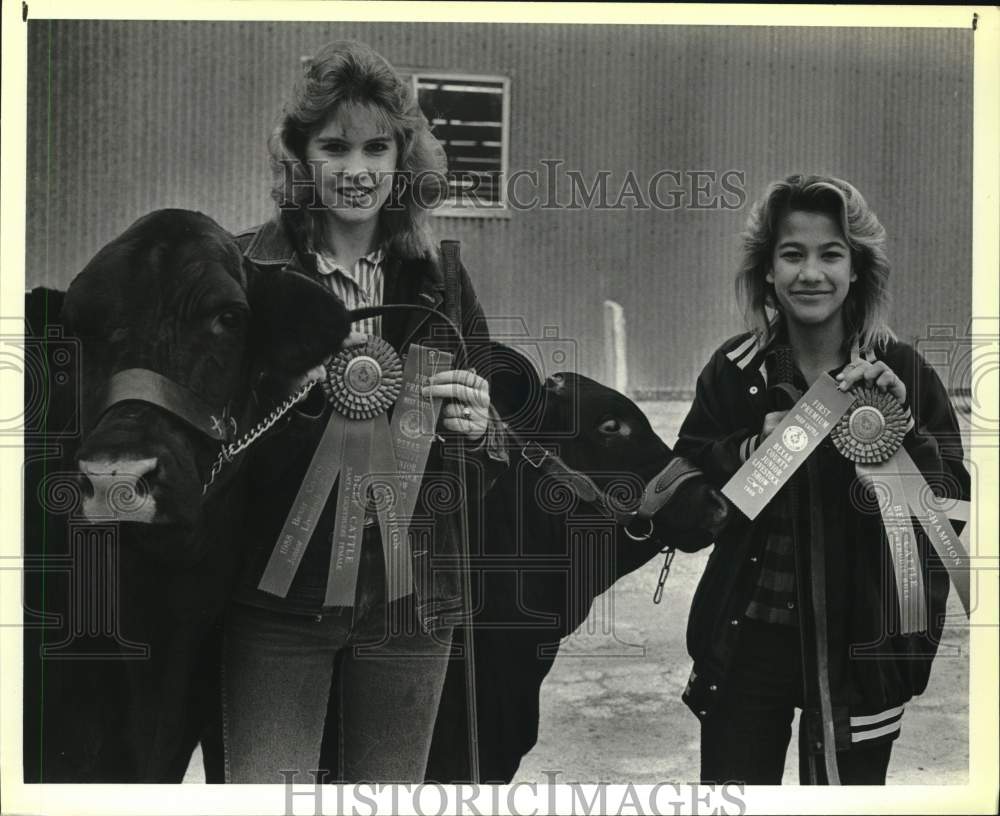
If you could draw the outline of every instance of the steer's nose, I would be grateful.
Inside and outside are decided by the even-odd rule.
[[[90,521],[109,520],[151,523],[156,515],[156,503],[149,487],[157,467],[157,457],[141,459],[99,460],[79,460],[78,464],[83,483],[83,501],[82,508],[84,516]]]

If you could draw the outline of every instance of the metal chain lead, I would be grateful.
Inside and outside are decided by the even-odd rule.
[[[673,560],[676,552],[675,548],[671,546],[666,546],[660,551],[665,554],[665,558],[663,566],[661,570],[653,596],[653,603],[658,604],[661,602],[665,584],[668,578]]]
[[[296,404],[304,398],[318,381],[313,380],[306,383],[273,409],[266,418],[259,422],[239,439],[231,443],[224,443],[221,447],[216,460],[213,464],[207,481],[203,486],[203,495],[207,492],[208,488],[212,485],[226,463],[231,462],[233,458],[251,445],[280,419]]]

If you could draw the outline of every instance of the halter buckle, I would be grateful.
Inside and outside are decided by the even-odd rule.
[[[523,447],[521,451],[522,456],[533,468],[539,469],[547,457],[552,456],[551,452],[544,448],[536,442],[532,441]]]

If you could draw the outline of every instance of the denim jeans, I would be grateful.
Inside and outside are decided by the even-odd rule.
[[[744,617],[743,630],[727,683],[728,688],[709,717],[701,722],[701,780],[703,784],[720,784],[731,781],[754,785],[781,785],[795,708],[802,705],[802,678],[798,629],[792,626],[764,623]],[[884,784],[892,745],[887,742],[837,752],[838,770],[842,784]],[[800,756],[800,781],[805,779],[804,762]]]
[[[359,604],[356,610],[340,608],[315,616],[285,613],[234,603],[227,614],[223,652],[223,705],[226,781],[232,783],[284,783],[283,771],[296,771],[295,783],[310,783],[318,766],[330,693],[339,695],[339,780],[346,781],[423,782],[433,729],[448,662],[452,628],[443,628],[427,634],[419,627],[412,595],[391,603]]]

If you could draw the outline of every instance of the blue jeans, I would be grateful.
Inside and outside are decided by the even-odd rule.
[[[356,621],[348,608],[313,616],[282,613],[234,603],[227,616],[223,652],[223,715],[226,781],[232,783],[285,783],[283,771],[296,771],[295,783],[312,783],[319,761],[330,691],[339,695],[339,780],[350,783],[363,781],[422,782],[448,661],[452,628],[436,629],[431,635],[419,629],[412,595],[392,603],[357,609]]]

